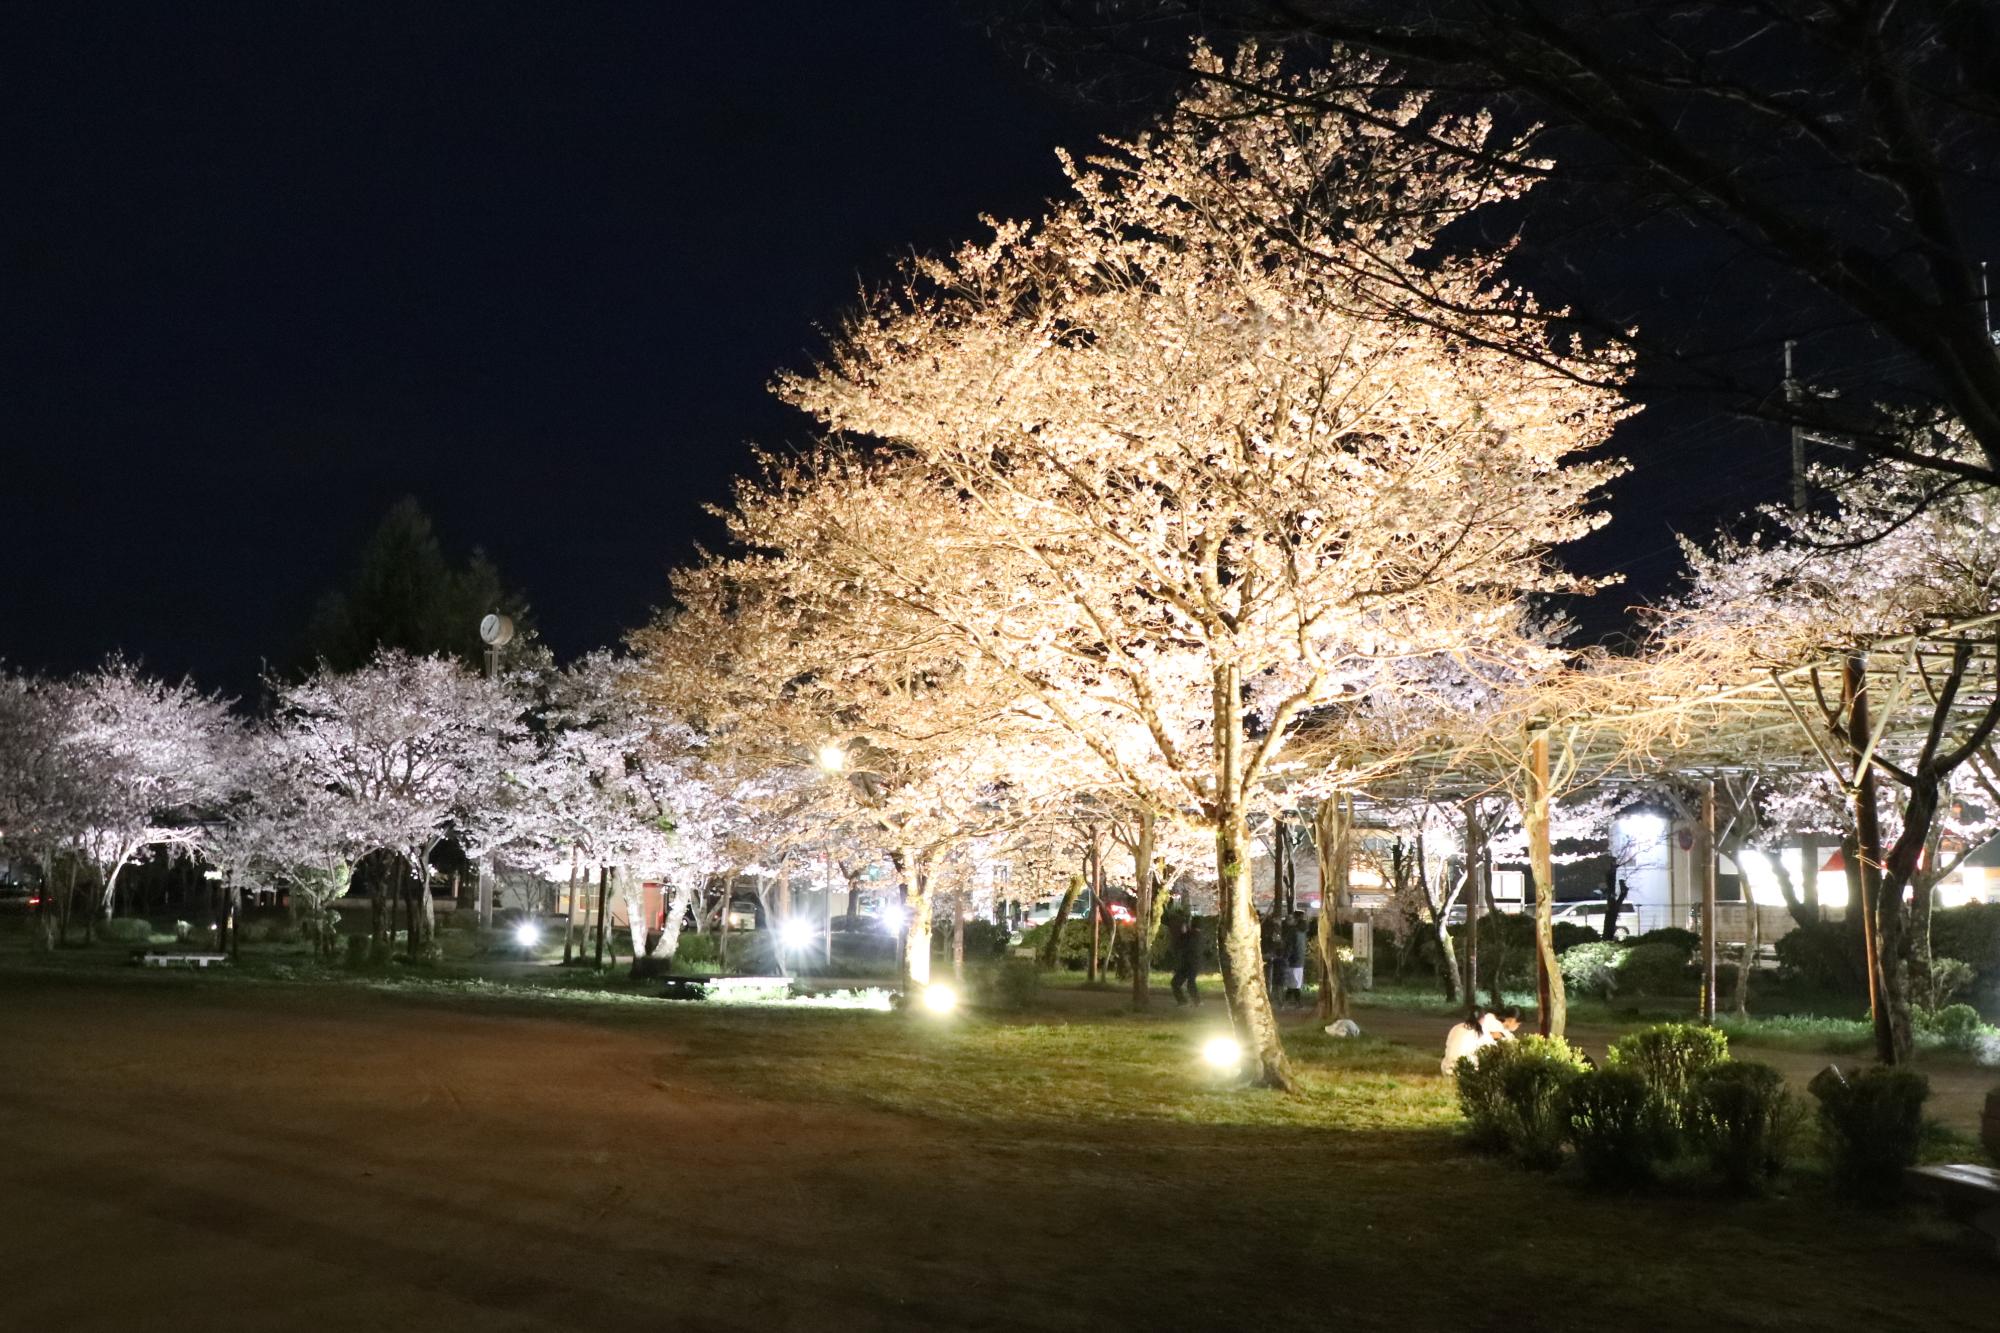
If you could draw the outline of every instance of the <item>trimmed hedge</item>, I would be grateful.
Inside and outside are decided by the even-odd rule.
[[[1676,1146],[1675,1119],[1653,1086],[1635,1068],[1616,1066],[1584,1072],[1567,1084],[1564,1106],[1567,1136],[1589,1181],[1603,1187],[1630,1187],[1651,1182],[1660,1164],[1672,1158]]]
[[[1691,1089],[1686,1121],[1689,1138],[1715,1171],[1737,1190],[1751,1190],[1784,1167],[1797,1134],[1802,1108],[1786,1090],[1779,1070],[1757,1062],[1724,1061],[1698,1073]]]

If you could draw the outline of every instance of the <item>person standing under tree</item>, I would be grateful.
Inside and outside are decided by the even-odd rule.
[[[1200,1005],[1200,998],[1196,984],[1200,968],[1200,935],[1193,912],[1189,910],[1178,914],[1172,928],[1172,953],[1174,964],[1171,986],[1177,1004]]]
[[[1282,936],[1283,1002],[1289,1005],[1303,1006],[1303,991],[1308,935],[1306,919],[1303,910],[1295,910],[1285,925]]]

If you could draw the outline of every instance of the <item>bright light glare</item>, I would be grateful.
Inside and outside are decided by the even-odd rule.
[[[1202,1059],[1210,1066],[1221,1071],[1234,1071],[1242,1062],[1242,1048],[1235,1038],[1225,1035],[1210,1037],[1202,1046]]]
[[[514,933],[516,942],[521,948],[532,948],[539,944],[541,937],[541,929],[535,922],[527,921],[518,925]]]
[[[782,943],[786,948],[796,950],[804,947],[812,941],[815,933],[810,922],[801,918],[793,917],[785,920],[780,929]]]
[[[1621,817],[1617,822],[1619,831],[1628,843],[1642,845],[1657,842],[1665,836],[1668,827],[1665,819],[1656,814],[1645,812],[1634,812]]]
[[[828,743],[820,746],[817,751],[817,761],[820,767],[826,771],[832,773],[841,771],[845,765],[846,757],[845,749],[836,744]]]
[[[957,991],[951,986],[944,984],[931,984],[924,987],[923,1002],[926,1009],[935,1014],[948,1014],[956,1008],[958,1001]]]
[[[904,923],[903,911],[897,907],[887,907],[882,912],[880,918],[884,932],[892,935],[897,934],[902,930]]]

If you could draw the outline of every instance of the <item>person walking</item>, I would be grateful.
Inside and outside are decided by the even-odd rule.
[[[1172,939],[1174,967],[1171,983],[1172,991],[1177,1004],[1200,1005],[1197,983],[1200,966],[1200,933],[1191,910],[1180,913],[1174,922]]]

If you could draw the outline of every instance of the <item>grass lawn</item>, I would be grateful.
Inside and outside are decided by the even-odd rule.
[[[1968,1258],[1928,1212],[1856,1213],[1829,1201],[1809,1165],[1769,1198],[1730,1200],[1691,1172],[1642,1197],[1608,1197],[1463,1150],[1453,1095],[1428,1047],[1289,1034],[1305,1090],[1294,1098],[1225,1086],[1195,1058],[1221,1007],[1133,1015],[1056,991],[1038,1013],[953,1016],[678,1005],[574,986],[525,991],[448,979],[297,981],[257,963],[236,976],[140,973],[73,957],[42,965],[0,954],[1,1057],[0,1128],[16,1146],[0,1177],[53,1243],[107,1246],[121,1258],[105,1285],[55,1287],[58,1266],[31,1263],[0,1279],[26,1298],[23,1327],[96,1328],[186,1322],[205,1327],[597,1327],[613,1321],[690,1328],[994,1328],[1991,1329],[2000,1268]],[[217,1246],[208,1204],[257,1218],[254,1233]],[[215,1317],[214,1283],[241,1297]]]

